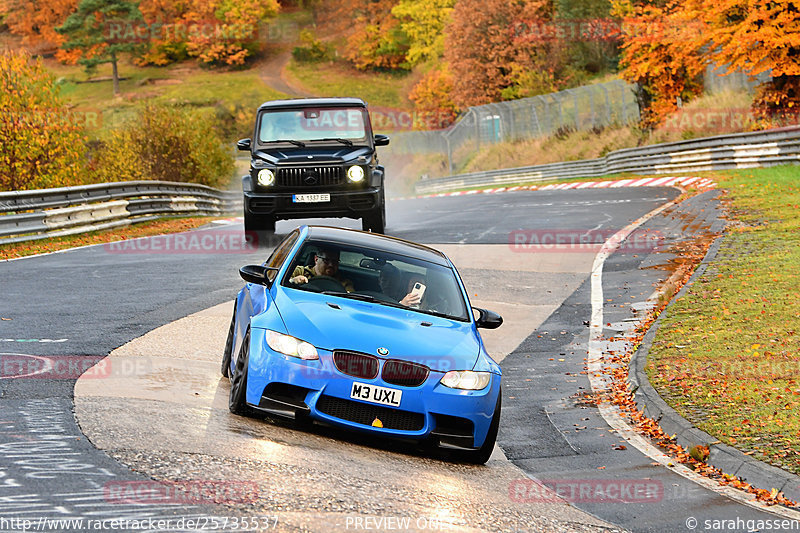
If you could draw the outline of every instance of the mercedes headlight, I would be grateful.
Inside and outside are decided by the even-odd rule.
[[[479,390],[483,389],[489,384],[491,377],[491,373],[487,372],[461,371],[449,371],[440,380],[441,384],[450,388],[469,390]]]
[[[266,330],[266,340],[269,347],[276,352],[306,360],[316,360],[320,358],[315,347],[309,343],[288,335],[283,334],[270,330]]]
[[[355,165],[357,166],[352,166],[348,169],[347,174],[349,180],[354,183],[358,183],[364,180],[365,174],[363,167]]]
[[[258,184],[263,187],[267,187],[273,185],[275,181],[275,176],[272,170],[268,169],[263,169],[259,171],[257,178]]]

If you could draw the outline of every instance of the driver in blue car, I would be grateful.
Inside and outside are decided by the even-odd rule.
[[[295,268],[289,281],[293,284],[297,285],[301,285],[309,282],[309,280],[317,276],[324,276],[333,278],[343,285],[347,292],[353,292],[354,288],[353,283],[349,280],[342,278],[338,271],[339,267],[339,251],[331,249],[321,249],[314,255],[314,263],[312,267],[300,265]]]

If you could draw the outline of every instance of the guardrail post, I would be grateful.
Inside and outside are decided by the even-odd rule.
[[[576,131],[580,129],[579,106],[579,104],[576,91],[571,90],[567,91],[573,96],[574,110],[574,126]]]
[[[448,168],[448,172],[451,176],[454,172],[453,159],[452,147],[451,144],[450,137],[444,134],[444,138],[446,143],[447,152]]]
[[[480,121],[477,112],[474,111],[474,109],[470,108],[470,111],[473,115],[475,124],[476,144],[476,152],[480,150],[481,140]]]

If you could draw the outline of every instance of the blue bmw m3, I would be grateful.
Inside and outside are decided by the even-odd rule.
[[[245,416],[261,413],[318,422],[387,437],[421,441],[457,451],[467,461],[484,464],[491,455],[496,439],[501,411],[501,369],[486,351],[477,328],[497,328],[503,319],[491,311],[470,307],[468,295],[454,265],[443,253],[423,245],[377,234],[320,226],[303,226],[288,234],[263,265],[242,266],[239,273],[247,283],[237,295],[222,364],[222,374],[231,380],[229,407],[232,413]]]

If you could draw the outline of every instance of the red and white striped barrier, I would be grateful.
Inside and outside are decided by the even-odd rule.
[[[525,190],[560,190],[598,188],[673,186],[683,188],[690,187],[703,190],[715,187],[716,183],[712,179],[696,177],[671,177],[645,178],[580,182],[572,182],[540,186],[534,185],[478,189],[422,195],[409,197],[395,198],[395,200],[458,196],[478,194],[487,194]]]

